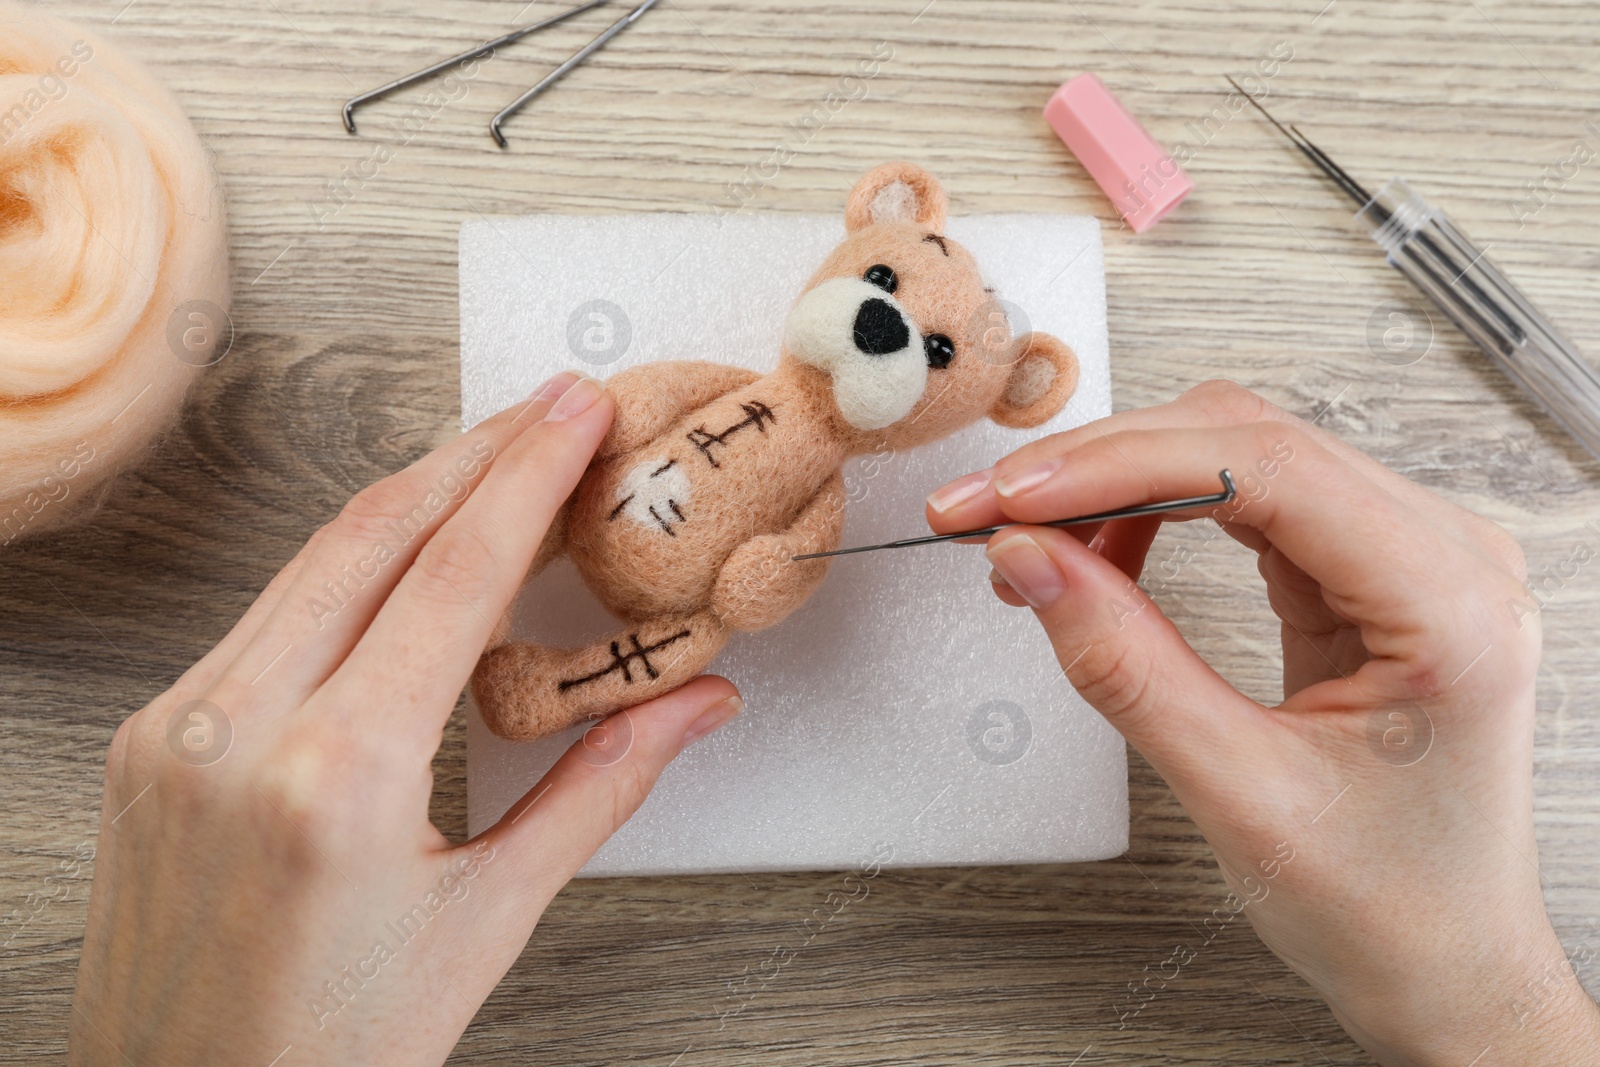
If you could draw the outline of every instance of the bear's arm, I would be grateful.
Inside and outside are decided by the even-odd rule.
[[[601,444],[596,459],[602,459],[627,453],[652,441],[684,415],[761,377],[758,372],[705,361],[661,361],[630,368],[607,379],[606,386],[616,405],[616,414],[609,432]]]
[[[753,537],[736,548],[721,569],[713,589],[712,610],[729,628],[753,632],[775,624],[799,608],[819,585],[827,572],[828,559],[793,562],[791,556],[837,549],[842,534],[846,499],[843,475],[837,470],[788,528],[777,533]]]

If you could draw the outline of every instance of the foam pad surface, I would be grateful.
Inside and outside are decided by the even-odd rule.
[[[1077,861],[1110,857],[1126,850],[1128,826],[1126,758],[1122,740],[1068,685],[1031,613],[1001,604],[990,591],[981,546],[948,544],[836,558],[822,587],[800,611],[769,631],[735,635],[712,669],[737,683],[748,705],[737,721],[694,746],[669,767],[644,807],[583,869],[586,875],[850,868],[877,857],[894,866]],[[812,271],[844,235],[837,216],[673,214],[595,217],[549,216],[468,221],[460,234],[461,370],[464,428],[527,396],[536,384],[565,366],[602,377],[646,360],[706,359],[767,371],[776,364],[785,315]],[[1107,415],[1111,409],[1102,249],[1096,220],[1069,216],[994,215],[951,219],[946,233],[972,250],[1019,327],[1052,332],[1073,347],[1083,367],[1077,395],[1064,413],[1037,431],[1008,430],[985,422],[926,448],[850,460],[845,547],[924,534],[923,497],[949,478],[983,467],[1031,438]],[[519,745],[493,737],[471,711],[468,747],[469,830],[476,834],[499,818],[582,731]],[[518,636],[561,645],[579,645],[616,627],[563,559],[526,590],[518,606]]]

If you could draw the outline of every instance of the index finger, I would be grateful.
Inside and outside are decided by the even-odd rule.
[[[543,418],[508,447],[477,488],[423,548],[328,686],[335,703],[383,707],[439,725],[448,716],[497,624],[521,586],[536,553],[560,508],[572,493],[610,425],[614,406],[601,383],[585,376],[572,385]],[[387,694],[388,701],[372,701],[374,693]]]
[[[1233,469],[1241,491],[1235,501],[1210,512],[1220,523],[1242,525],[1256,530],[1321,584],[1332,609],[1363,624],[1363,639],[1373,656],[1403,655],[1416,647],[1413,638],[1461,623],[1438,605],[1451,602],[1462,565],[1475,565],[1459,543],[1293,423],[1267,422],[1221,428],[1117,431],[1084,443],[1043,477],[1001,469],[994,480],[994,503],[1007,522],[1040,523],[1065,515],[1096,512],[1153,500],[1199,495],[1214,487],[1218,469]]]
[[[269,687],[285,705],[297,704],[326,681],[349,654],[416,555],[478,485],[499,455],[543,413],[576,376],[557,375],[525,402],[497,414],[423,458],[361,491],[308,544],[293,574],[260,602],[225,640],[228,658],[207,657],[220,665],[232,688],[245,690],[270,673]]]
[[[979,471],[948,484],[929,496],[927,518],[931,528],[940,533],[991,526],[1006,521],[990,484],[997,475],[1057,460],[1086,444],[1122,430],[1188,429],[1219,428],[1259,422],[1276,422],[1299,427],[1324,448],[1415,510],[1440,522],[1448,532],[1474,518],[1325,431],[1232,382],[1218,380],[1201,383],[1168,403],[1121,412],[1029,443],[1000,459],[991,470]],[[1248,472],[1236,469],[1233,474],[1242,479]]]

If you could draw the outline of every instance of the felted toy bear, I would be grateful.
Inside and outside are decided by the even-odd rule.
[[[846,506],[842,465],[853,455],[908,448],[946,436],[986,416],[1007,427],[1038,427],[1061,410],[1077,387],[1078,362],[1066,343],[1037,331],[1014,338],[971,253],[943,235],[948,200],[938,181],[916,165],[890,162],[867,173],[850,192],[845,213],[846,237],[814,274],[788,315],[778,366],[768,375],[709,362],[663,361],[629,368],[606,381],[617,411],[608,435],[537,553],[529,579],[565,552],[600,603],[625,622],[618,633],[582,648],[561,648],[511,641],[485,651],[471,686],[485,723],[502,738],[535,739],[661,695],[704,671],[734,631],[755,631],[774,625],[796,610],[824,579],[828,560],[794,562],[792,556],[838,548]]]

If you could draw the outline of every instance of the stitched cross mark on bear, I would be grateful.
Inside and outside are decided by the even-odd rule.
[[[686,437],[705,457],[713,468],[717,468],[721,465],[711,450],[716,446],[725,444],[727,439],[746,427],[753,426],[764,435],[766,422],[776,423],[775,416],[770,407],[759,401],[740,404],[747,417],[718,434],[709,433],[703,426],[689,432]]]
[[[579,678],[559,681],[557,689],[561,692],[599,680],[618,671],[622,673],[624,681],[631,684],[636,681],[629,663],[637,659],[647,679],[654,680],[660,677],[659,672],[649,659],[649,654],[689,636],[691,631],[686,629],[648,646],[642,646],[637,633],[629,634],[633,648],[624,654],[619,641],[611,641],[610,646],[612,664]]]

